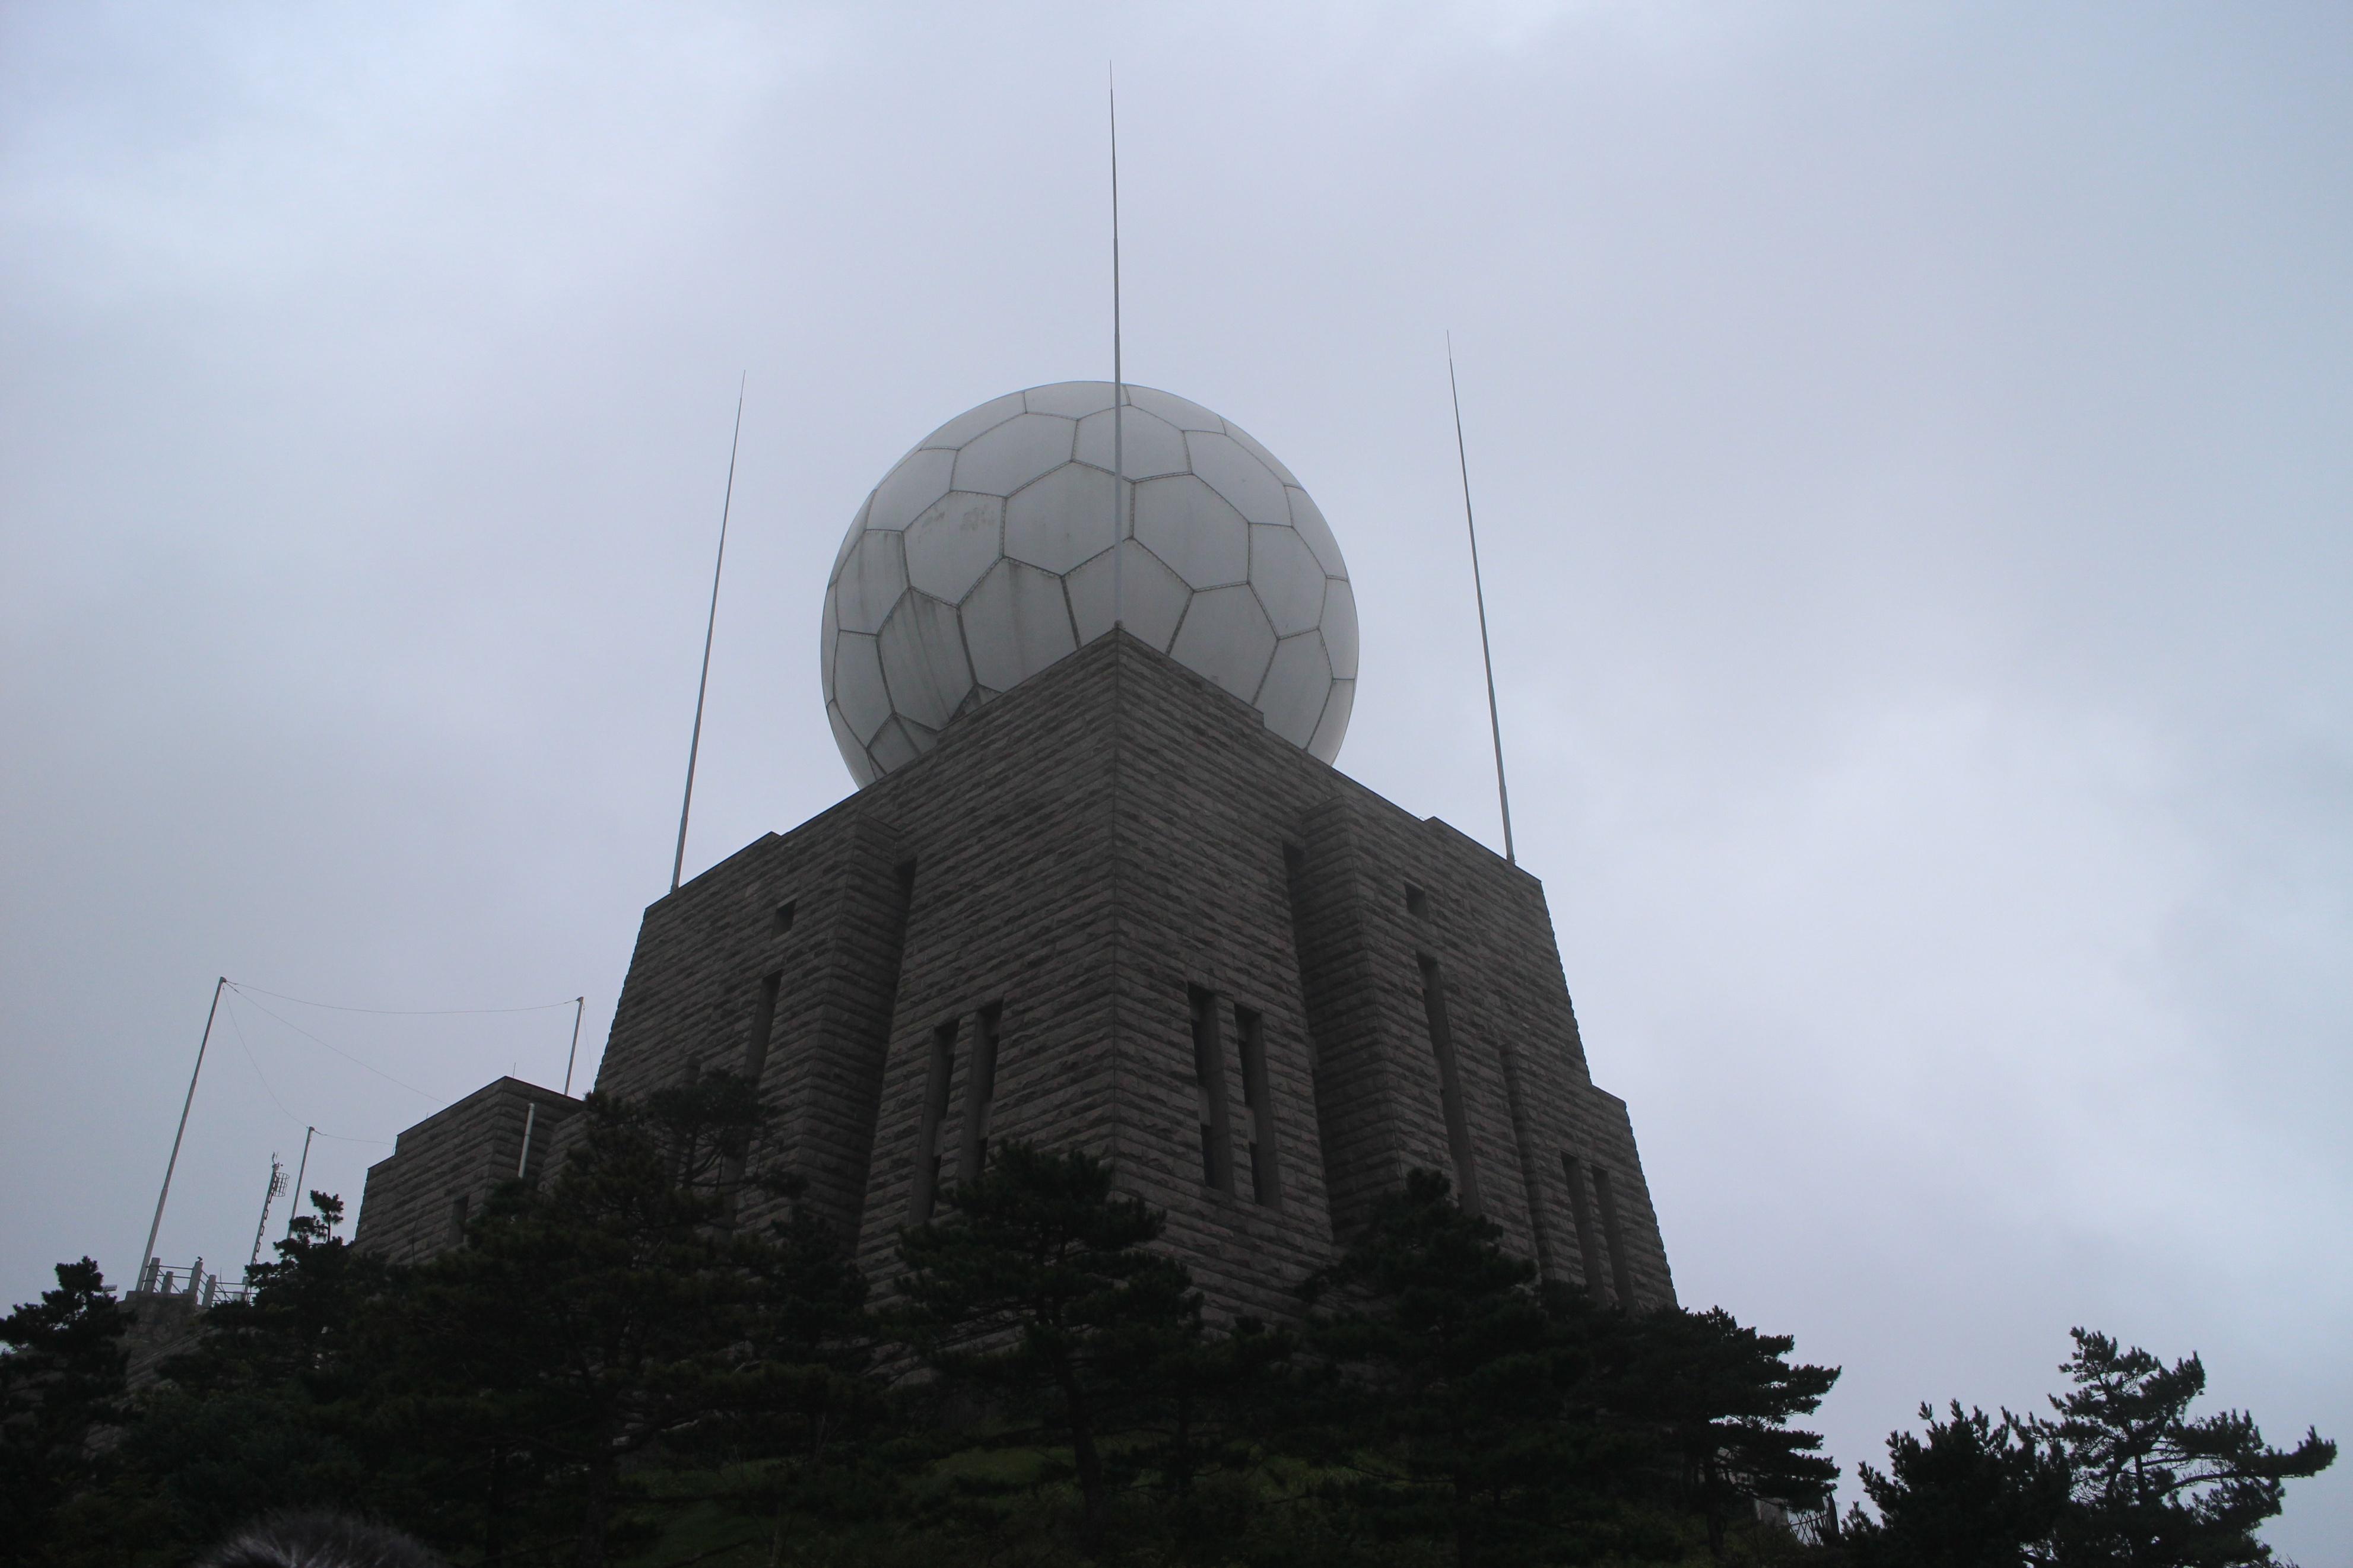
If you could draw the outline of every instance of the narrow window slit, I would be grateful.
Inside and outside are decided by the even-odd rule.
[[[1224,1075],[1223,1049],[1217,996],[1206,990],[1194,986],[1189,992],[1192,1024],[1196,1097],[1205,1185],[1228,1194],[1233,1193],[1229,1131]]]
[[[985,1172],[989,1143],[989,1129],[997,1072],[1002,1004],[991,1004],[978,1012],[967,1075],[963,1139],[959,1165],[960,1180],[976,1182]]]
[[[1428,1029],[1439,1072],[1441,1105],[1451,1154],[1456,1169],[1459,1202],[1464,1212],[1475,1215],[1483,1211],[1454,1047],[1447,1016],[1442,969],[1435,956],[1419,955]]]
[[[922,1225],[930,1221],[937,1200],[942,1172],[942,1142],[950,1097],[959,1020],[951,1020],[939,1026],[934,1032],[919,1135],[911,1211],[912,1224]]]
[[[1237,1007],[1235,1012],[1244,1102],[1245,1132],[1254,1201],[1261,1205],[1278,1206],[1282,1200],[1276,1130],[1264,1053],[1262,1016],[1254,1010]]]

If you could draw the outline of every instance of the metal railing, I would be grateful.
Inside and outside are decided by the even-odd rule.
[[[195,1310],[204,1310],[229,1302],[245,1302],[252,1296],[249,1285],[227,1285],[217,1272],[207,1272],[201,1258],[184,1267],[165,1265],[161,1259],[151,1259],[136,1288],[137,1293],[164,1297],[181,1296],[190,1298]]]

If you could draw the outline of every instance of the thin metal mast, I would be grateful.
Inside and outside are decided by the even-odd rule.
[[[1107,64],[1111,166],[1112,272],[1113,316],[1114,400],[1113,541],[1114,630],[1124,625],[1124,539],[1125,524],[1122,489],[1124,482],[1124,393],[1122,327],[1115,82],[1112,67]]]
[[[227,983],[224,975],[218,979],[188,1088],[151,1227],[144,1247],[134,1288],[143,1288],[148,1267],[154,1258],[154,1247],[198,1079],[219,1001]]]
[[[567,1066],[563,1092],[568,1097],[576,1055],[576,1048],[583,1017],[585,1014],[585,996],[575,998],[575,1022],[570,1050],[567,1057]],[[673,891],[677,886],[674,879]]]
[[[1447,337],[1450,391],[1452,400],[1466,520],[1470,543],[1494,752],[1498,795],[1508,863],[1516,864],[1500,731],[1500,722],[1471,495],[1459,395],[1450,332]]]
[[[302,1189],[302,1184],[307,1173],[307,1159],[315,1128],[306,1126],[306,1136],[295,1180],[295,1189],[289,1219],[288,1234],[290,1237],[292,1223],[301,1215],[307,1194]]]
[[[670,890],[674,893],[680,886],[703,710],[715,623],[716,610],[729,513],[732,509],[732,485],[740,439],[740,427],[744,399],[744,383],[739,381],[739,395],[728,472],[711,603],[685,787]]]

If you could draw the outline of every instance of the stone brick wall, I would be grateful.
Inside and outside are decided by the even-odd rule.
[[[949,727],[934,751],[785,835],[768,835],[647,909],[597,1086],[632,1097],[708,1065],[757,1070],[772,1128],[760,1156],[805,1178],[807,1203],[849,1235],[878,1280],[893,1271],[896,1236],[920,1205],[934,1150],[952,1181],[976,1103],[974,1045],[983,1010],[995,1009],[997,1046],[987,1136],[1088,1149],[1115,1160],[1122,1186],[1169,1213],[1166,1246],[1187,1260],[1219,1313],[1278,1316],[1293,1310],[1293,1288],[1410,1167],[1456,1171],[1423,977],[1440,975],[1465,1147],[1480,1206],[1548,1276],[1641,1304],[1672,1300],[1672,1280],[1623,1104],[1591,1085],[1541,885],[1440,821],[1417,819],[1264,730],[1255,710],[1124,635],[1103,638]],[[460,1170],[495,1167],[494,1087],[412,1130],[370,1181],[362,1234],[390,1247],[440,1246]],[[1191,998],[1214,996],[1230,1179],[1205,1181]],[[1279,1169],[1279,1200],[1261,1201],[1245,1155],[1253,1088]],[[1245,1070],[1240,1014],[1256,1016],[1261,1073]]]
[[[369,1169],[353,1243],[396,1262],[413,1262],[430,1257],[458,1240],[465,1217],[480,1213],[493,1187],[516,1177],[525,1158],[524,1131],[531,1132],[526,1177],[536,1178],[553,1166],[561,1131],[579,1110],[581,1101],[513,1078],[501,1078],[401,1132],[393,1154]]]

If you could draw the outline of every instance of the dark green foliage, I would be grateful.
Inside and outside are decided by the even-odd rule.
[[[728,1564],[1130,1563],[1155,1568],[1494,1568],[1534,1563],[1852,1563],[1855,1568],[2263,1564],[2253,1530],[2279,1510],[2284,1481],[2324,1468],[2335,1448],[2314,1435],[2280,1452],[2240,1413],[2192,1418],[2205,1374],[2081,1332],[2054,1419],[1952,1412],[1892,1441],[1887,1472],[1862,1472],[1878,1519],[1855,1510],[1843,1535],[1812,1545],[1755,1518],[1758,1500],[1817,1508],[1835,1475],[1813,1435],[1796,1428],[1837,1376],[1720,1311],[1622,1313],[1553,1291],[1426,1172],[1389,1196],[1306,1292],[1295,1327],[1208,1323],[1187,1270],[1157,1250],[1163,1216],[1118,1191],[1104,1162],[1012,1144],[901,1243],[904,1274],[879,1313],[840,1237],[795,1209],[790,1186],[760,1171],[761,1118],[750,1084],[717,1072],[634,1105],[593,1096],[570,1155],[543,1184],[499,1190],[458,1247],[422,1268],[388,1269],[339,1238],[340,1203],[318,1194],[250,1297],[204,1315],[200,1341],[137,1396],[123,1394],[125,1317],[87,1259],[1,1325],[0,1568],[174,1563],[264,1512],[330,1507],[396,1523],[463,1563]],[[785,1218],[755,1228],[744,1218],[755,1194]]]
[[[1066,1447],[1082,1502],[1082,1538],[1091,1550],[1102,1545],[1114,1489],[1134,1479],[1136,1436],[1192,1396],[1214,1363],[1204,1356],[1200,1300],[1182,1265],[1148,1250],[1165,1222],[1139,1201],[1113,1194],[1109,1164],[1081,1152],[1055,1153],[1012,1142],[996,1151],[983,1176],[949,1193],[946,1217],[905,1232],[900,1251],[906,1267],[892,1328],[951,1387],[969,1389],[990,1415],[1009,1423],[994,1438],[1001,1446]]]
[[[56,1266],[57,1289],[44,1292],[38,1302],[18,1305],[0,1325],[0,1564],[42,1562],[62,1505],[99,1477],[99,1436],[121,1422],[127,1355],[122,1342],[131,1317],[111,1297],[93,1259]]]
[[[1889,1470],[1883,1474],[1867,1464],[1857,1468],[1865,1491],[1881,1516],[1876,1524],[1858,1514],[1848,1526],[1855,1555],[1863,1564],[1920,1564],[1924,1568],[2015,1568],[2056,1529],[2068,1506],[2071,1474],[2064,1454],[2031,1422],[2003,1412],[1999,1421],[1953,1402],[1947,1420],[1938,1421],[1931,1406],[1920,1406],[1926,1435],[1893,1434],[1889,1439]]]
[[[1647,1314],[1630,1324],[1607,1402],[1651,1437],[1672,1468],[1672,1484],[1683,1505],[1704,1520],[1713,1553],[1724,1556],[1728,1528],[1737,1519],[1753,1518],[1760,1498],[1809,1512],[1825,1506],[1834,1489],[1839,1468],[1819,1454],[1820,1436],[1787,1425],[1793,1417],[1814,1411],[1840,1375],[1839,1369],[1788,1363],[1794,1340],[1746,1329],[1720,1308],[1699,1313],[1670,1309]]]
[[[1504,1251],[1495,1226],[1460,1210],[1441,1176],[1423,1171],[1382,1202],[1340,1262],[1311,1281],[1305,1342],[1318,1367],[1322,1419],[1301,1431],[1314,1457],[1346,1478],[1329,1489],[1380,1539],[1439,1543],[1458,1565],[1588,1560],[1609,1553],[1651,1559],[1679,1555],[1677,1520],[1697,1521],[1714,1555],[1725,1556],[1735,1519],[1752,1518],[1757,1498],[1811,1505],[1835,1479],[1835,1466],[1813,1454],[1820,1440],[1785,1423],[1816,1407],[1837,1371],[1788,1364],[1790,1340],[1760,1336],[1720,1311],[1694,1315],[1672,1308],[1634,1317],[1598,1310],[1568,1293],[1540,1297],[1533,1267]]]
[[[2205,1389],[2205,1369],[2195,1355],[2168,1366],[2150,1353],[2079,1327],[2073,1353],[2062,1366],[2075,1386],[2051,1402],[2060,1419],[2002,1414],[2000,1422],[1955,1403],[1944,1422],[1924,1405],[1926,1435],[1891,1434],[1889,1472],[1861,1467],[1862,1482],[1881,1518],[1853,1514],[1847,1531],[1849,1553],[1862,1565],[1992,1568],[2031,1563],[2056,1568],[2236,1568],[2274,1561],[2254,1530],[2282,1510],[2284,1480],[2316,1474],[2335,1460],[2337,1446],[2311,1432],[2291,1451],[2268,1447],[2251,1417],[2234,1410],[2192,1420],[2188,1409]]]
[[[2232,1410],[2193,1420],[2188,1407],[2205,1391],[2205,1371],[2195,1354],[2168,1367],[2138,1347],[2124,1351],[2108,1336],[2076,1329],[2074,1353],[2062,1366],[2076,1386],[2052,1402],[2061,1419],[2041,1424],[2043,1433],[2063,1447],[2074,1473],[2074,1500],[2055,1535],[2052,1561],[2064,1564],[2130,1563],[2141,1568],[2265,1563],[2273,1555],[2253,1532],[2283,1508],[2284,1479],[2316,1475],[2335,1460],[2337,1446],[2310,1430],[2292,1451],[2269,1447],[2250,1415]]]

